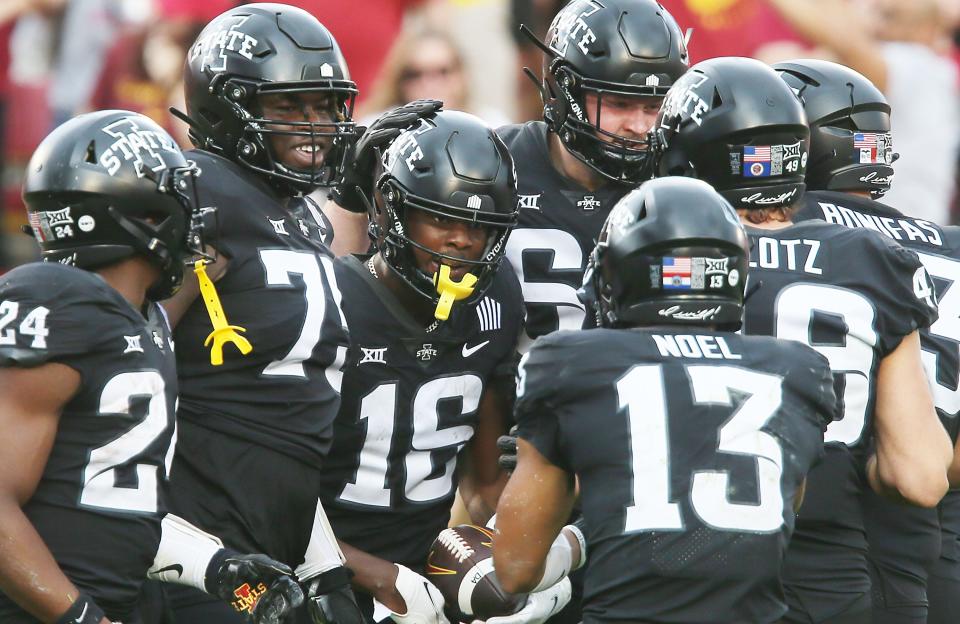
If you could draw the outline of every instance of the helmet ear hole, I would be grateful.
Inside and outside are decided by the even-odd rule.
[[[97,164],[96,150],[96,146],[95,141],[91,140],[86,148],[85,153],[84,162],[91,164]]]
[[[714,109],[721,107],[723,103],[723,99],[719,89],[715,86],[714,91],[713,100],[711,106]]]

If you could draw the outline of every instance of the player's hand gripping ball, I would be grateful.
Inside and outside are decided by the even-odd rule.
[[[460,525],[441,532],[431,547],[425,576],[442,592],[451,621],[467,622],[511,614],[518,610],[525,602],[525,594],[509,594],[503,590],[494,572],[492,546],[493,532],[489,529],[472,525]]]

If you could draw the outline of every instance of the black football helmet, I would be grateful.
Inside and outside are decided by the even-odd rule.
[[[653,156],[647,139],[627,138],[600,129],[600,113],[604,96],[608,95],[662,97],[687,69],[689,62],[684,36],[673,17],[655,0],[572,0],[555,17],[549,29],[545,45],[529,35],[546,53],[540,90],[544,103],[544,119],[552,131],[556,132],[570,153],[608,179],[625,183],[638,183],[651,177],[653,170]],[[588,119],[585,103],[587,93],[598,97],[597,118]]]
[[[81,115],[56,128],[37,148],[29,163],[23,188],[23,200],[26,206],[31,230],[39,244],[44,261],[68,264],[90,270],[139,254],[158,266],[163,275],[147,294],[153,300],[163,299],[174,293],[181,283],[185,261],[191,253],[202,254],[203,242],[194,184],[197,167],[186,160],[173,139],[153,121],[142,115],[128,111],[110,110]]]
[[[897,155],[893,153],[890,125],[891,109],[884,95],[865,77],[851,68],[828,61],[804,59],[779,63],[773,66],[798,96],[803,104],[811,131],[810,150],[806,182],[810,190],[868,190],[876,200],[889,190],[894,172],[892,165]]]
[[[357,90],[350,78],[345,60],[332,34],[312,15],[302,9],[282,4],[259,3],[239,6],[220,15],[206,26],[188,52],[185,70],[185,94],[191,139],[197,147],[218,153],[266,177],[285,192],[308,192],[318,187],[335,185],[340,178],[346,153],[357,132],[352,117]],[[334,119],[328,122],[293,121],[264,118],[257,97],[265,94],[330,94],[335,100]],[[303,171],[283,165],[273,152],[268,140],[271,135],[303,137],[307,146],[329,145],[321,161],[314,152],[315,166]]]
[[[800,199],[805,189],[804,179],[808,161],[809,130],[801,102],[769,66],[757,60],[735,57],[722,57],[704,61],[693,66],[671,89],[661,110],[655,130],[659,153],[658,176],[680,175],[699,178],[710,183],[736,208],[753,209],[790,206]]]
[[[516,222],[518,212],[516,175],[513,160],[502,140],[481,120],[469,114],[456,111],[440,111],[420,120],[417,126],[402,133],[383,154],[382,163],[383,171],[377,182],[377,191],[370,219],[371,235],[377,248],[393,271],[414,290],[432,301],[439,300],[433,277],[419,269],[411,251],[415,247],[436,257],[468,265],[478,280],[467,302],[478,300],[488,286],[504,254],[508,236]],[[454,258],[421,245],[406,235],[405,218],[410,208],[487,227],[488,237],[484,253],[477,262]]]
[[[581,297],[594,312],[599,325],[609,327],[668,324],[713,325],[724,330],[736,330],[740,327],[749,257],[749,243],[746,233],[730,203],[705,182],[683,177],[667,177],[648,181],[622,198],[613,208],[602,229],[585,274]]]

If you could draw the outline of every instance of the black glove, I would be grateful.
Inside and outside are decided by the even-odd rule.
[[[510,430],[508,434],[500,436],[497,441],[497,446],[501,453],[497,461],[501,467],[511,473],[515,470],[517,463],[517,427],[515,424]]]
[[[357,604],[349,583],[349,574],[346,568],[338,567],[321,574],[306,581],[308,610],[313,624],[364,624],[365,620]]]
[[[366,213],[368,202],[372,202],[374,169],[377,151],[385,148],[405,130],[422,118],[430,115],[441,109],[443,105],[442,101],[425,99],[415,101],[388,111],[379,117],[366,128],[358,127],[358,132],[362,131],[362,136],[351,146],[344,163],[343,182],[332,190],[331,196],[338,205],[351,212]]]
[[[240,612],[250,609],[244,600],[257,600],[251,616],[255,624],[281,624],[304,602],[303,592],[293,576],[293,572],[289,567],[262,554],[242,554],[223,548],[213,557],[208,565],[205,584],[207,592],[229,602]],[[246,596],[236,592],[246,585]]]

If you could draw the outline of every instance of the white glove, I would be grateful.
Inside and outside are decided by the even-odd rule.
[[[570,579],[565,577],[558,583],[542,591],[530,594],[524,607],[515,614],[487,619],[485,624],[541,624],[564,608],[570,600],[572,593]]]
[[[429,580],[400,564],[395,564],[399,570],[395,586],[406,604],[406,613],[400,614],[391,611],[390,616],[393,621],[402,624],[450,624],[443,612],[444,604],[444,599],[440,591]]]

